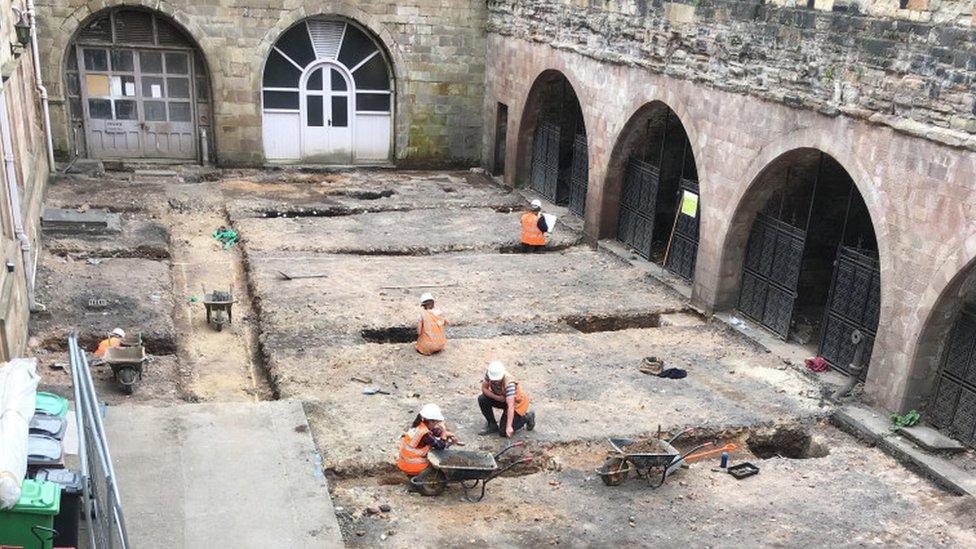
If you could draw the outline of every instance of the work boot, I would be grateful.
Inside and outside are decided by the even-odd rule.
[[[533,431],[535,427],[535,411],[530,411],[525,415],[526,423],[526,429],[529,431]]]
[[[484,436],[494,434],[499,432],[499,428],[497,424],[492,424],[488,423],[481,432],[478,432],[479,436]]]

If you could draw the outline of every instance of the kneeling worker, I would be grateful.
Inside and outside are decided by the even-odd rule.
[[[482,393],[478,398],[478,403],[487,423],[485,430],[481,432],[482,436],[496,432],[505,437],[511,437],[515,431],[525,426],[530,432],[535,426],[535,411],[529,411],[529,399],[522,389],[521,384],[507,373],[504,365],[500,362],[495,361],[490,363],[481,385]],[[496,422],[494,415],[495,407],[503,410],[500,420]]]
[[[403,434],[396,463],[398,468],[410,477],[418,475],[427,469],[429,465],[427,454],[430,449],[441,450],[453,443],[458,442],[458,438],[452,433],[446,430],[444,423],[444,417],[439,407],[435,404],[426,404],[421,409],[408,430]]]
[[[417,351],[424,355],[430,355],[442,351],[446,345],[446,337],[444,328],[446,324],[446,319],[440,311],[434,308],[434,297],[429,293],[424,293],[421,297],[422,310],[417,329],[418,339],[415,346]]]
[[[524,213],[521,217],[521,228],[520,241],[523,252],[534,252],[542,249],[547,244],[546,233],[550,230],[541,211],[542,205],[540,200],[531,200],[531,211]]]
[[[99,358],[104,358],[106,351],[110,348],[120,346],[126,334],[121,328],[115,328],[109,335],[107,338],[102,340],[94,352],[94,355]]]

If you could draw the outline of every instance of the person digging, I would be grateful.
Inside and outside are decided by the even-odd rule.
[[[97,348],[93,353],[95,357],[102,359],[104,358],[106,353],[109,348],[118,347],[122,344],[122,340],[126,337],[125,331],[120,328],[115,328],[105,339],[101,340]]]
[[[446,324],[446,320],[442,312],[435,308],[435,302],[433,296],[429,293],[424,293],[420,298],[422,310],[417,329],[418,338],[415,347],[419,353],[428,356],[442,351],[446,345],[446,337],[444,328]]]
[[[530,253],[539,251],[543,249],[547,242],[546,234],[552,229],[547,226],[545,217],[542,214],[542,205],[540,200],[531,200],[531,210],[522,215],[520,221],[520,240],[521,248],[524,253]]]
[[[418,482],[422,482],[424,477],[429,472],[429,463],[427,455],[430,450],[442,450],[451,445],[459,442],[458,437],[446,429],[444,422],[444,417],[438,405],[430,403],[423,406],[407,431],[402,435],[396,465],[403,472],[410,478],[417,477]],[[415,485],[411,483],[411,490]]]
[[[489,364],[481,384],[482,393],[478,398],[479,407],[486,420],[486,428],[479,434],[484,435],[497,433],[504,437],[512,437],[515,431],[525,427],[531,432],[535,426],[535,412],[529,410],[530,400],[523,390],[521,384],[507,373],[505,366],[500,362],[494,361]],[[500,419],[496,421],[493,413],[496,408],[503,410]]]

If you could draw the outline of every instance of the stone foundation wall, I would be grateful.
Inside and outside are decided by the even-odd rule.
[[[745,94],[834,116],[840,114],[893,126],[899,130],[976,150],[976,4],[971,0],[907,0],[904,10],[898,0],[814,0],[812,8],[796,0],[695,0],[681,3],[653,0],[489,0],[488,33],[542,43],[614,65],[631,66],[739,94]]]
[[[62,157],[70,151],[68,121],[64,100],[63,57],[73,35],[89,16],[104,8],[119,5],[141,5],[158,11],[177,21],[200,46],[211,73],[217,160],[222,166],[263,164],[260,88],[262,67],[270,48],[281,33],[296,22],[314,15],[337,15],[357,21],[377,35],[391,55],[396,82],[395,160],[401,165],[463,165],[475,163],[480,154],[482,89],[484,80],[485,44],[485,4],[474,0],[345,1],[339,0],[237,0],[233,2],[218,0],[39,0],[37,4],[45,80],[51,91],[57,148]]]

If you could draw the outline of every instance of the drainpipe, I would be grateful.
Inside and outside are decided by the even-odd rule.
[[[48,163],[50,172],[54,173],[56,169],[53,147],[53,139],[51,129],[48,92],[42,81],[40,59],[37,35],[36,14],[34,0],[27,0],[26,5],[31,33],[32,62],[34,70],[34,75],[36,87],[41,99],[44,122],[44,130]]]
[[[16,237],[20,244],[23,260],[23,270],[28,299],[29,309],[34,312],[37,308],[35,300],[33,279],[35,273],[31,266],[31,249],[30,242],[24,229],[21,208],[21,204],[13,153],[13,147],[11,127],[7,112],[6,103],[5,89],[0,86],[0,142],[2,142],[7,189],[8,205],[10,211]]]

